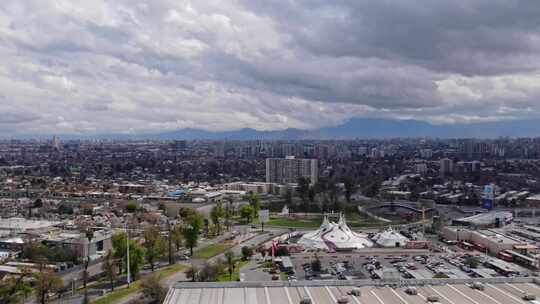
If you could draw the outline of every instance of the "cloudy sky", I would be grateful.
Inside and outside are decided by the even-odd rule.
[[[540,118],[540,6],[537,0],[374,1],[370,0],[197,0],[2,0],[0,11],[0,135],[29,134],[55,134],[136,133],[168,131],[184,128],[199,128],[209,130],[230,130],[249,127],[261,130],[278,130],[288,128],[311,129],[339,124],[353,117],[374,117],[421,120],[442,124]]]

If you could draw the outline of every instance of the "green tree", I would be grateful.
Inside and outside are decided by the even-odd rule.
[[[171,236],[174,247],[177,253],[182,247],[183,243],[182,225],[181,227],[181,225],[176,225],[172,230],[171,232]]]
[[[102,264],[102,269],[106,276],[109,280],[111,287],[111,291],[114,291],[114,283],[117,277],[117,271],[116,273],[117,264],[115,260],[114,259],[114,253],[113,251],[109,251],[106,255],[104,260]]]
[[[253,207],[250,205],[242,205],[240,209],[240,214],[243,219],[245,219],[246,223],[252,222],[251,221],[254,211],[253,213]]]
[[[249,201],[252,208],[252,218],[256,218],[260,209],[261,204],[260,201],[260,196],[256,193],[251,193],[249,197]]]
[[[145,256],[147,261],[150,265],[152,272],[154,271],[155,267],[155,263],[157,259],[161,256],[165,254],[166,249],[165,240],[161,234],[159,229],[155,226],[151,226],[144,230],[144,240]]]
[[[219,263],[210,263],[206,262],[200,270],[198,274],[198,280],[202,282],[209,282],[216,281],[220,271],[219,272],[220,267]]]
[[[221,218],[223,218],[225,214],[225,212],[220,202],[218,202],[212,209],[210,213],[210,216],[214,225],[216,225],[218,235],[222,234],[221,233]]]
[[[231,251],[227,251],[225,254],[226,264],[227,262],[227,267],[230,279],[232,282],[232,277],[234,270],[235,263],[234,258],[234,253]]]
[[[35,280],[36,300],[42,304],[46,304],[49,299],[49,295],[56,293],[63,288],[63,283],[60,277],[54,273],[50,271],[43,270],[35,274]]]
[[[167,291],[164,287],[160,282],[162,278],[160,275],[152,275],[143,279],[141,283],[141,291],[144,297],[149,303],[153,304],[162,303],[165,298]]]
[[[123,273],[126,269],[127,251],[127,233],[121,232],[116,234],[112,236],[112,241],[114,256],[118,264],[119,274]],[[144,263],[144,250],[138,243],[131,239],[130,240],[129,244],[130,248],[130,269],[131,273],[135,276],[140,270],[141,265]]]
[[[200,214],[193,210],[186,215],[188,216],[183,219],[183,225],[182,234],[186,245],[190,250],[190,255],[193,256],[193,248],[197,246],[198,241],[203,225],[203,218]]]
[[[349,176],[348,176],[344,179],[345,195],[346,200],[349,204],[351,201],[351,199],[352,193],[353,195],[356,190],[356,186],[353,178]]]
[[[292,206],[293,202],[293,197],[292,190],[288,185],[285,190],[284,197],[283,195],[285,205],[288,205],[290,207],[294,207]]]
[[[19,303],[21,299],[23,299],[30,295],[33,290],[28,282],[28,278],[32,277],[32,273],[27,269],[21,269],[21,271],[19,274],[5,278],[0,284],[0,303],[12,304]]]
[[[253,250],[252,248],[247,246],[243,246],[241,249],[242,257],[243,260],[247,260],[253,256]]]
[[[130,245],[129,255],[130,259],[129,257],[130,272],[133,278],[135,279],[140,271],[141,268],[144,263],[145,256],[145,252],[143,247],[133,240],[130,240],[129,247]]]
[[[195,282],[197,279],[197,275],[199,271],[199,269],[195,266],[193,266],[188,269],[187,269],[185,273],[186,277],[187,278],[192,280],[192,282]]]
[[[310,181],[306,178],[301,176],[298,180],[298,186],[297,190],[300,197],[303,203],[303,207],[305,213],[309,211],[309,205],[310,199],[309,201]]]
[[[465,262],[466,265],[468,265],[468,267],[475,269],[476,267],[477,269],[480,264],[480,262],[478,258],[476,257],[472,257],[472,256],[468,258],[467,259]]]
[[[318,256],[315,256],[315,258],[311,263],[312,270],[316,272],[320,272],[322,270],[320,258],[319,260]]]
[[[232,223],[233,209],[233,202],[232,198],[227,198],[228,202],[225,207],[224,210],[225,225],[227,226],[227,230],[231,230],[230,229]]]
[[[126,205],[126,210],[128,213],[132,213],[136,212],[137,208],[138,208],[136,203],[132,202],[131,202]]]
[[[113,235],[112,239],[113,255],[118,265],[118,272],[119,274],[123,273],[123,268],[125,264],[124,261],[126,257],[127,249],[126,244],[127,246],[127,234],[123,232],[121,232]]]

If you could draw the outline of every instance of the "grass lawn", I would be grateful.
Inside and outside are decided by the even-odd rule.
[[[286,218],[271,218],[264,226],[280,226],[284,227],[307,228],[316,228],[320,226],[322,222],[322,217],[315,218],[302,219]]]
[[[141,291],[141,282],[142,281],[138,280],[132,283],[129,288],[125,288],[116,290],[103,297],[96,300],[91,303],[93,304],[109,304],[114,303],[125,297],[130,295]],[[179,264],[175,264],[154,272],[154,274],[161,276],[161,280],[171,276],[180,271],[187,269],[187,266]]]
[[[238,281],[240,276],[240,269],[250,262],[241,260],[237,262],[236,263],[235,270],[232,275],[232,280],[227,270],[223,273],[218,276],[217,281],[220,282],[234,281]]]
[[[206,259],[213,257],[226,251],[232,246],[219,243],[217,244],[212,244],[208,246],[194,252],[193,257],[193,258]]]
[[[278,218],[272,217],[264,226],[288,227],[299,228],[317,228],[321,225],[322,221],[322,216],[304,219],[298,218],[299,219],[289,218]],[[347,223],[350,227],[361,228],[359,227],[375,226],[380,225],[380,222],[374,220],[366,216],[361,215],[357,213],[350,213],[346,215],[346,219]]]
[[[142,282],[139,281],[132,283],[129,288],[120,289],[110,293],[107,295],[92,302],[92,304],[107,304],[114,303],[119,300],[130,295],[131,294],[139,292],[141,289],[141,283]]]

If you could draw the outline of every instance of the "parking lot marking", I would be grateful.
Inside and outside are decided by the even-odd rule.
[[[370,290],[370,292],[377,300],[378,301],[380,302],[378,303],[385,304],[384,300],[383,302],[382,299],[372,290]]]
[[[531,286],[537,289],[540,289],[540,287],[538,285],[531,283],[527,283],[527,285]]]
[[[311,299],[312,303],[312,304],[316,304],[316,302],[312,296],[307,286],[304,286],[304,289],[309,298]]]
[[[289,292],[288,287],[284,287],[285,291],[289,304],[293,304],[293,302]]]
[[[521,293],[525,293],[526,292],[516,287],[511,284],[507,283],[505,283],[506,285],[516,290]]]
[[[509,293],[510,292],[506,292],[496,287],[495,286],[488,283],[486,283],[486,285],[493,288],[503,294],[507,296],[520,303],[522,303],[522,301]],[[517,289],[516,287],[512,286],[513,287]]]
[[[444,299],[451,304],[457,304],[455,303],[441,293],[431,286],[427,286],[430,288],[436,293]]]
[[[266,295],[266,300],[267,304],[271,304],[271,302],[269,294],[268,287],[264,287],[265,297]]]
[[[333,302],[337,302],[337,300],[332,292],[328,286],[325,286],[326,291],[327,291],[331,298]]]
[[[455,291],[464,297],[469,300],[473,303],[476,304],[481,304],[479,303],[470,297],[453,286],[451,285],[447,285],[447,286]]]
[[[421,293],[417,293],[417,295],[423,299],[425,301],[427,301],[427,297],[423,296]]]
[[[410,304],[400,295],[392,288],[389,289],[405,304]]]
[[[351,296],[351,297],[356,304],[362,304],[356,296],[352,295]]]
[[[477,290],[477,292],[481,294],[481,295],[486,297],[495,303],[500,304],[504,304],[499,301],[488,295],[487,293]]]

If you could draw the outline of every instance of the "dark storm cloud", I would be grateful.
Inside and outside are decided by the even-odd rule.
[[[278,20],[277,24],[285,32],[290,34],[296,47],[316,55],[336,57],[345,56],[364,58],[374,57],[395,60],[423,66],[438,71],[460,73],[468,75],[489,74],[536,70],[538,63],[529,61],[537,56],[540,46],[540,6],[537,1],[509,1],[503,0],[462,1],[369,1],[365,0],[353,1],[309,1],[245,0],[244,5],[257,12]]]

